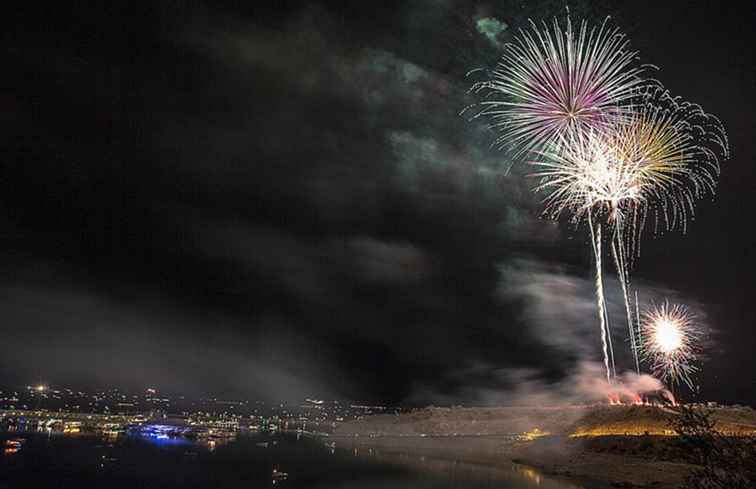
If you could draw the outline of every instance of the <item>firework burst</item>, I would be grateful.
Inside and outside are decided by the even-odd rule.
[[[653,373],[663,381],[668,382],[673,385],[682,382],[693,388],[691,376],[698,370],[694,363],[698,356],[698,347],[702,336],[702,332],[695,322],[695,316],[684,306],[676,304],[672,305],[666,301],[662,304],[654,306],[645,313],[641,327],[641,350],[643,360],[649,364]]]
[[[541,181],[535,189],[547,192],[545,214],[555,219],[565,212],[576,224],[585,219],[590,226],[597,271],[597,295],[602,296],[600,249],[601,225],[611,228],[611,252],[624,297],[631,348],[638,372],[640,368],[635,326],[639,318],[634,318],[630,295],[630,265],[640,251],[640,236],[650,213],[655,223],[654,231],[681,228],[685,231],[688,220],[693,218],[696,200],[714,193],[719,172],[719,159],[728,155],[727,139],[721,123],[696,105],[682,102],[658,87],[641,91],[633,112],[615,120],[601,130],[572,133],[552,149],[537,152],[542,158],[532,163],[539,169],[534,175]],[[604,337],[607,319],[601,312],[604,299],[599,296],[599,312]]]
[[[638,53],[628,49],[629,40],[616,29],[607,26],[607,19],[599,26],[590,27],[584,20],[576,31],[568,16],[564,29],[555,18],[552,27],[543,22],[540,26],[531,21],[531,30],[521,30],[514,42],[506,45],[501,59],[493,73],[491,80],[474,84],[473,91],[486,93],[486,98],[478,105],[481,109],[475,117],[485,116],[490,122],[490,127],[499,134],[494,143],[497,147],[511,149],[516,156],[565,140],[576,133],[604,128],[608,120],[625,115],[630,109],[626,103],[632,101],[639,87],[649,83],[640,77],[646,67],[633,65]]]
[[[685,232],[687,221],[693,218],[696,200],[714,193],[719,172],[719,159],[728,155],[727,140],[721,123],[696,105],[682,102],[672,97],[665,91],[656,89],[643,92],[643,103],[625,117],[615,119],[600,130],[572,133],[561,138],[557,146],[538,152],[539,158],[531,162],[539,169],[533,174],[540,179],[535,191],[547,191],[545,215],[555,219],[565,212],[576,223],[586,218],[588,213],[618,227],[632,228],[626,237],[632,250],[638,251],[637,240],[649,214],[653,214],[656,231],[680,228]]]

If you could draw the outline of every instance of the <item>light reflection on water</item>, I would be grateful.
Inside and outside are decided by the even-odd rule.
[[[454,482],[459,481],[461,485],[453,485],[449,487],[464,488],[469,484],[479,487],[502,489],[587,489],[582,485],[562,479],[545,476],[537,469],[516,463],[502,463],[495,467],[464,462],[460,461],[435,458],[403,452],[391,452],[370,448],[359,450],[355,448],[350,450],[353,455],[359,457],[364,457],[386,464],[394,464],[409,468],[420,473],[433,474],[444,480]]]

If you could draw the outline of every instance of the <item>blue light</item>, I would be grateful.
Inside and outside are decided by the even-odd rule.
[[[185,436],[193,431],[190,427],[179,426],[158,424],[148,424],[135,427],[134,432],[147,440],[159,445],[183,445],[193,443]]]

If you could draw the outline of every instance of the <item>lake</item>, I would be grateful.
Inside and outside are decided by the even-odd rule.
[[[121,435],[112,439],[94,435],[31,434],[0,434],[0,443],[12,438],[23,438],[23,443],[17,451],[6,449],[0,459],[0,489],[86,489],[90,488],[219,489],[482,489],[581,489],[578,485],[544,477],[534,470],[513,464],[502,468],[491,468],[470,464],[432,459],[407,453],[390,455],[373,450],[356,450],[327,447],[321,439],[286,435],[246,435],[227,442],[194,442],[181,438],[164,438]]]

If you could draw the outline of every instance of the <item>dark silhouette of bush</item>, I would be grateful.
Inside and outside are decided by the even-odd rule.
[[[687,477],[683,489],[756,489],[756,438],[744,436],[728,436],[716,430],[711,411],[690,406],[680,406],[676,417],[671,422],[671,427],[678,436],[677,441],[678,446],[685,459],[700,466]]]
[[[705,464],[715,447],[715,438],[717,434],[715,427],[715,423],[711,418],[711,411],[696,408],[689,406],[681,405],[678,410],[678,415],[672,418],[671,427],[678,436],[676,443],[681,450],[683,457],[689,462],[701,465]]]

